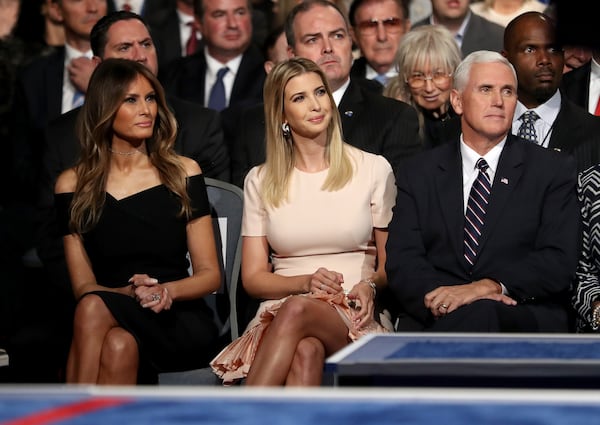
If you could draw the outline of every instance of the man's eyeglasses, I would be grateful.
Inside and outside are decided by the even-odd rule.
[[[420,88],[425,85],[426,81],[431,80],[433,84],[439,87],[443,87],[449,84],[452,73],[438,71],[431,74],[415,73],[405,78],[405,80],[411,88]]]
[[[403,20],[399,18],[395,17],[392,17],[381,20],[374,19],[358,22],[357,27],[359,28],[360,32],[366,35],[375,35],[377,32],[379,24],[381,23],[386,32],[392,34],[400,32],[402,29]]]

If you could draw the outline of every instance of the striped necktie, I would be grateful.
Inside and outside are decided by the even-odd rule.
[[[477,177],[472,186],[467,204],[465,215],[464,242],[464,256],[468,263],[472,266],[478,253],[479,241],[482,231],[491,189],[491,184],[490,179],[487,173],[489,166],[485,159],[481,158],[476,162],[476,167],[479,171]]]

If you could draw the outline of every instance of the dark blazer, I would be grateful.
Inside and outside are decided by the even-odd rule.
[[[576,191],[576,168],[572,158],[530,143],[524,143],[510,134],[498,164],[480,243],[480,251],[471,270],[463,256],[464,211],[462,165],[458,138],[439,147],[427,151],[404,162],[397,175],[398,193],[388,237],[386,268],[389,284],[405,312],[424,329],[439,329],[459,331],[551,331],[566,332],[569,328],[567,309],[569,298],[568,292],[576,269],[580,245],[580,217]],[[439,286],[465,284],[483,278],[491,278],[503,284],[511,297],[518,301],[517,306],[508,306],[496,301],[481,300],[465,306],[435,321],[424,305],[424,295]],[[453,324],[444,329],[444,322]]]
[[[229,106],[221,112],[224,136],[227,143],[230,147],[235,136],[235,131],[243,109],[262,101],[263,84],[266,76],[263,65],[264,59],[259,49],[252,44],[243,55],[231,93]],[[159,74],[160,79],[168,93],[174,96],[204,105],[205,91],[205,77],[207,67],[204,52],[200,51],[196,54],[175,60],[164,72]]]
[[[383,155],[395,169],[402,160],[421,149],[418,133],[418,122],[416,111],[408,104],[373,93],[352,79],[339,105],[344,140],[352,145],[369,152]],[[253,166],[261,164],[265,159],[265,120],[263,111],[264,105],[260,103],[244,111],[238,125],[238,132],[231,150],[232,162],[232,182],[242,187],[245,176]]]
[[[553,125],[548,145],[549,149],[557,150],[574,156],[578,171],[582,171],[600,162],[600,118],[590,114],[562,95],[561,107]],[[454,140],[460,133],[460,117],[458,116],[442,123],[437,128],[434,136],[435,142],[438,145],[448,140]]]
[[[61,114],[65,50],[62,46],[47,56],[40,57],[22,68],[17,75],[15,93],[11,119],[14,131],[10,140],[10,157],[12,184],[20,188],[20,192],[30,198],[36,189],[41,162],[41,155],[43,148],[43,130],[47,123]]]
[[[207,66],[203,50],[196,54],[178,59],[170,66],[160,73],[160,78],[167,92],[174,96],[197,103],[204,104],[205,94],[205,78]],[[264,80],[266,76],[263,65],[264,59],[258,48],[251,45],[243,55],[231,93],[229,107],[249,106],[262,100],[262,91]]]
[[[365,56],[360,56],[362,57],[357,58],[353,61],[351,69],[350,74],[351,77],[355,77],[366,78],[366,68],[367,62]]]
[[[45,133],[46,146],[44,152],[38,204],[38,253],[47,270],[50,280],[56,285],[66,290],[70,289],[62,246],[62,240],[55,225],[54,210],[54,184],[59,174],[76,163],[81,148],[75,136],[75,124],[80,108],[62,115],[48,126]],[[206,176],[226,181],[230,180],[230,159],[224,142],[218,113],[196,104],[169,96],[168,101],[177,119],[179,126],[175,147],[176,152],[196,160]]]
[[[488,20],[481,16],[471,12],[469,22],[465,30],[463,40],[461,46],[461,50],[464,57],[473,52],[479,50],[489,50],[497,52],[501,51],[503,47],[504,28],[497,24]],[[425,25],[429,25],[431,21],[430,16],[413,24],[412,28]]]
[[[179,18],[176,10],[175,3],[168,9],[160,11],[147,18],[148,24],[151,30],[151,34],[157,51],[159,65],[159,69],[164,69],[172,62],[182,57],[181,40],[179,22]],[[196,51],[200,50],[201,43],[199,41]]]
[[[588,61],[587,63],[563,75],[561,83],[561,93],[574,103],[589,112],[589,91],[591,72],[591,61]]]

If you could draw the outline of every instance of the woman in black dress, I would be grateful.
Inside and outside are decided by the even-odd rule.
[[[101,62],[92,76],[77,128],[82,149],[79,164],[60,175],[55,186],[57,211],[63,229],[65,252],[74,294],[78,300],[74,318],[74,332],[67,365],[67,382],[109,384],[136,384],[140,366],[155,372],[173,371],[206,366],[216,349],[217,332],[209,309],[201,298],[219,288],[221,278],[204,180],[197,162],[175,154],[173,148],[177,124],[166,103],[163,90],[154,75],[142,65],[130,60],[111,59]]]

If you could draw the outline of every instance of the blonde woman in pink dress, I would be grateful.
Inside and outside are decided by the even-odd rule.
[[[383,157],[362,151],[343,142],[339,115],[324,74],[313,61],[297,58],[279,64],[268,74],[264,89],[267,149],[266,162],[250,171],[245,181],[245,200],[243,224],[242,277],[244,287],[251,296],[264,300],[243,335],[228,346],[210,363],[214,371],[227,383],[246,377],[246,384],[263,386],[286,385],[307,386],[321,384],[324,359],[366,333],[391,331],[391,323],[384,328],[375,318],[375,292],[387,285],[385,270],[385,243],[396,192],[392,168]]]

